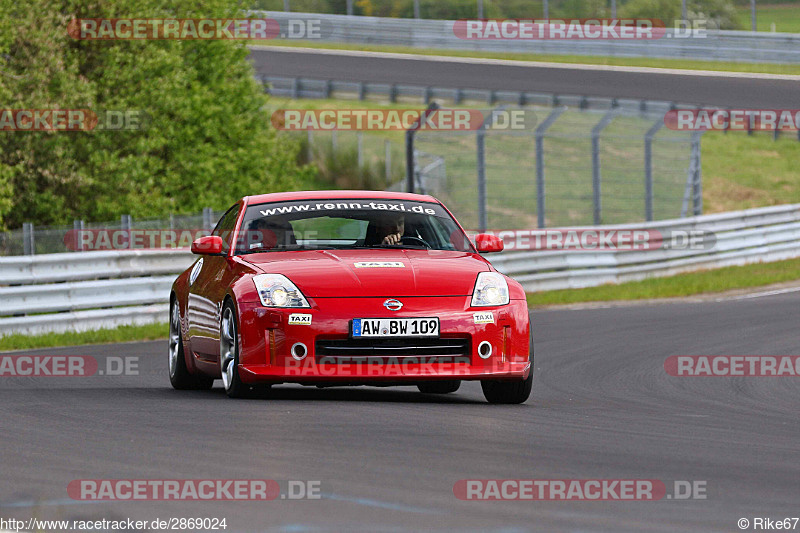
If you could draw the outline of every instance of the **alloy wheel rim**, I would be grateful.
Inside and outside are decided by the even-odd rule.
[[[170,322],[169,339],[169,366],[170,376],[175,376],[177,369],[178,360],[180,348],[180,320],[178,306],[174,304]]]
[[[220,367],[223,384],[225,389],[229,390],[233,382],[235,365],[236,345],[236,337],[235,326],[232,313],[230,308],[226,308],[223,313],[220,332]]]

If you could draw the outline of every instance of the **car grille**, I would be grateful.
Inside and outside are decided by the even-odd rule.
[[[365,339],[320,339],[315,342],[315,357],[317,362],[328,363],[359,361],[376,359],[414,357],[452,360],[458,357],[462,358],[464,362],[469,362],[470,346],[470,339],[466,337],[446,338],[426,339],[422,338],[392,339],[369,338]]]

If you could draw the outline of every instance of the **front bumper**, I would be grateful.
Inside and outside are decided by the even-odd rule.
[[[470,307],[471,297],[467,296],[402,298],[403,308],[399,311],[389,311],[382,305],[387,298],[308,298],[312,309],[284,309],[264,308],[259,302],[239,303],[241,346],[239,372],[242,381],[253,384],[289,382],[306,383],[411,383],[423,381],[456,379],[467,380],[494,379],[517,380],[527,378],[530,371],[528,310],[525,300],[513,300],[506,306],[478,308]],[[345,351],[332,356],[322,348],[332,342],[347,345],[350,338],[350,326],[352,318],[399,318],[403,317],[438,317],[440,321],[440,338],[443,344],[461,346],[451,352],[446,349],[432,351],[408,338],[410,349],[399,347],[405,341],[394,339],[390,355],[384,350],[376,350],[380,355],[367,355],[360,349],[351,353]],[[311,315],[310,324],[289,324],[289,317],[296,314]],[[292,349],[299,342],[306,347],[306,357],[292,357]],[[489,357],[479,357],[478,348],[482,343],[489,343],[492,348]],[[492,323],[485,323],[486,313],[491,313]],[[484,315],[476,320],[475,313]]]

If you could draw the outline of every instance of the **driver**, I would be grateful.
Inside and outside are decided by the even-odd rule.
[[[405,228],[405,215],[392,213],[385,216],[379,220],[377,229],[378,239],[383,245],[394,245],[399,244],[404,234]]]

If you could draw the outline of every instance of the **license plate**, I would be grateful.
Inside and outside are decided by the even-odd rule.
[[[353,319],[352,326],[352,337],[439,337],[439,318],[433,318],[365,318]]]

